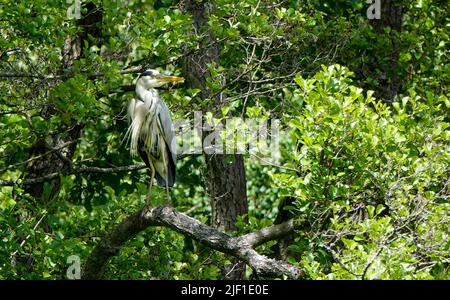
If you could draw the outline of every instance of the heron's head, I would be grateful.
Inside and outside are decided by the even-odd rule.
[[[175,76],[170,76],[164,75],[157,71],[152,69],[148,69],[140,75],[137,81],[137,85],[141,85],[146,89],[148,89],[160,87],[171,82],[175,82],[173,83],[179,82],[184,80],[184,78]]]

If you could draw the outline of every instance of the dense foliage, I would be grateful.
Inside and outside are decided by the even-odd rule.
[[[249,215],[238,219],[238,234],[269,226],[282,211],[307,222],[303,229],[295,232],[288,248],[288,261],[302,269],[308,279],[450,279],[450,218],[449,185],[450,164],[449,97],[450,70],[448,30],[450,26],[448,1],[400,1],[404,11],[400,32],[385,28],[385,35],[375,32],[366,15],[367,1],[243,1],[211,0],[208,28],[218,46],[219,64],[208,66],[211,74],[206,83],[212,91],[225,94],[229,100],[214,117],[221,119],[233,117],[280,119],[282,130],[280,163],[269,165],[253,155],[245,155]],[[183,1],[162,0],[92,1],[96,6],[83,4],[79,13],[98,17],[94,26],[87,26],[67,13],[72,7],[64,1],[18,1],[0,0],[0,227],[0,279],[65,279],[69,256],[77,254],[83,262],[103,235],[124,218],[142,207],[147,189],[148,172],[144,169],[113,173],[78,171],[86,167],[108,168],[135,164],[123,140],[127,125],[124,106],[133,95],[133,85],[138,72],[148,67],[186,77],[182,59],[189,53],[202,51],[204,33],[192,34],[192,17],[183,11]],[[113,279],[215,279],[221,277],[221,267],[234,259],[165,227],[151,227],[132,238],[110,262],[105,277]],[[58,187],[44,181],[40,199],[33,196],[23,183],[33,162],[32,150],[37,141],[51,142],[67,134],[75,126],[82,127],[70,165],[60,171]],[[211,213],[202,155],[186,155],[177,165],[177,182],[171,193],[175,208],[209,225]],[[182,86],[159,92],[171,109],[174,118],[193,118],[193,112],[206,109],[212,100],[201,98],[199,91]],[[395,77],[400,83],[395,98],[388,102],[379,91]],[[276,240],[259,246],[258,252],[275,257]],[[153,201],[163,204],[166,192],[160,187],[153,189]],[[386,73],[394,52],[398,55],[395,70]],[[247,278],[254,278],[252,270],[247,267]],[[288,198],[289,205],[279,205]],[[73,48],[80,39],[79,50]],[[76,59],[68,57],[78,51]]]

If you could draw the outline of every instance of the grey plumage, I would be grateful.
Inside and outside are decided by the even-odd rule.
[[[158,92],[155,88],[170,82],[176,82],[184,79],[180,77],[162,75],[158,72],[154,70],[146,70],[139,78],[136,84],[136,97],[131,100],[128,106],[128,115],[131,123],[126,135],[130,142],[130,151],[133,156],[140,155],[152,173],[150,181],[149,192],[151,188],[151,182],[153,175],[156,177],[158,185],[168,188],[174,185],[176,173],[176,148],[177,146],[173,123],[170,115],[170,111],[165,103],[160,98]]]

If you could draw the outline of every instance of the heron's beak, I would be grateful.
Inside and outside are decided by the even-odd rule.
[[[158,81],[159,80],[165,83],[174,82],[180,82],[184,81],[184,79],[183,77],[171,76],[167,76],[163,75],[159,77],[158,76]]]

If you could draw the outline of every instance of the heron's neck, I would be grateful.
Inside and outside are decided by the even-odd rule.
[[[152,99],[158,96],[158,92],[157,90],[153,88],[147,89],[141,85],[137,85],[136,88],[136,93],[138,97],[141,100],[145,102],[146,100],[150,98]]]

